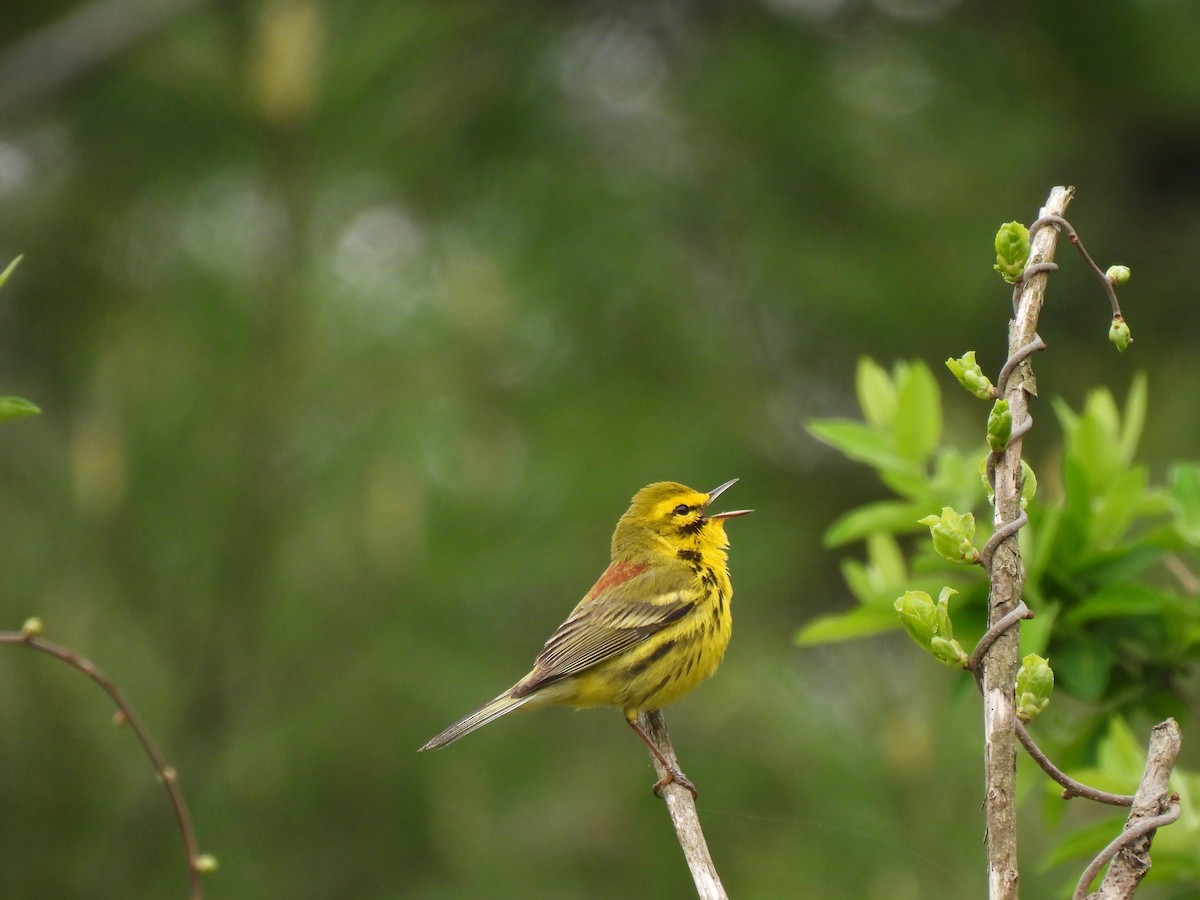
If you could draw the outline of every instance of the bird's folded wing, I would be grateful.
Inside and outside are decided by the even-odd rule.
[[[695,606],[695,600],[688,597],[685,591],[677,591],[646,601],[612,603],[594,602],[577,609],[550,637],[536,660],[533,675],[514,688],[512,696],[521,696],[547,684],[578,673],[608,660],[637,645],[689,613]]]

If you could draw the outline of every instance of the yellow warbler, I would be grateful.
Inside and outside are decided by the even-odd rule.
[[[732,590],[727,568],[725,520],[751,512],[747,509],[708,515],[707,506],[738,480],[733,479],[705,494],[674,482],[654,483],[640,490],[617,524],[611,544],[611,564],[545,644],[531,671],[512,687],[430,740],[420,750],[438,749],[518,708],[534,709],[552,705],[621,707],[626,720],[670,774],[654,786],[657,794],[667,783],[679,782],[695,794],[695,788],[678,769],[672,767],[636,721],[639,712],[655,710],[689,692],[717,669],[730,639]]]

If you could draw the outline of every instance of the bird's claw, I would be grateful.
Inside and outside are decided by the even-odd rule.
[[[659,799],[664,799],[663,790],[667,785],[673,783],[678,784],[688,790],[692,796],[693,801],[696,800],[698,793],[696,788],[692,781],[680,771],[676,769],[670,769],[653,787],[653,792]]]

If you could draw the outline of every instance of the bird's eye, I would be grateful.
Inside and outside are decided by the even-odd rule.
[[[673,514],[681,516],[686,515],[691,512],[691,507],[685,504],[680,504],[673,510]]]

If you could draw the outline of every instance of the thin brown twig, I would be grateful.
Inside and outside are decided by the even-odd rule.
[[[1072,778],[1056,766],[1041,749],[1023,723],[1018,721],[1016,728],[1018,738],[1030,756],[1050,778],[1064,788],[1062,796],[1064,800],[1079,797],[1110,805],[1128,807],[1135,801],[1133,795],[1125,795],[1107,792],[1089,786]]]
[[[1179,583],[1183,591],[1190,596],[1200,595],[1200,579],[1184,563],[1176,554],[1169,553],[1163,556],[1163,564]]]
[[[998,393],[1003,394],[1007,388],[1007,381],[1019,364],[1037,352],[1044,350],[1047,346],[1042,338],[1035,333],[1033,339],[1026,343],[1011,354],[1003,365],[997,378]],[[1041,265],[1052,265],[1057,270],[1057,265],[1049,264]]]
[[[686,785],[673,781],[662,783],[661,795],[666,804],[680,844],[694,881],[699,900],[727,900],[727,895],[715,867],[701,828],[693,794]],[[651,757],[659,777],[665,780],[672,774],[671,769],[679,771],[678,761],[672,746],[664,718],[660,710],[641,712],[636,720],[661,753],[666,765],[652,753]]]
[[[1167,811],[1159,815],[1142,819],[1130,826],[1108,844],[1084,871],[1073,895],[1073,900],[1083,900],[1088,896],[1088,887],[1106,864],[1122,850],[1138,839],[1150,836],[1156,829],[1173,823],[1179,819],[1181,812],[1181,806],[1178,794],[1173,794]]]
[[[118,713],[116,720],[119,724],[128,724],[136,736],[166,791],[184,844],[191,900],[203,900],[203,874],[213,866],[211,858],[200,854],[191,818],[182,792],[179,786],[177,772],[167,761],[133,707],[113,681],[89,660],[60,645],[46,641],[37,636],[37,626],[28,624],[19,632],[0,632],[0,643],[24,646],[57,659],[80,671],[103,689],[117,707]]]
[[[966,668],[973,673],[979,674],[983,658],[992,645],[1002,634],[1006,632],[1021,620],[1034,618],[1034,614],[1021,599],[1016,607],[990,627],[980,639],[970,655],[966,664]]]
[[[1016,735],[1030,756],[1052,780],[1064,787],[1063,799],[1070,799],[1077,796],[1116,806],[1130,806],[1134,799],[1132,795],[1120,795],[1093,788],[1072,778],[1056,766],[1041,749],[1023,723],[1018,719],[1015,726]],[[1016,607],[998,621],[982,636],[970,655],[965,667],[974,674],[978,683],[981,677],[981,665],[985,654],[998,637],[1022,620],[1035,617],[1022,599]]]
[[[1014,316],[1017,312],[1024,285],[1033,276],[1042,273],[1057,271],[1059,267],[1055,262],[1043,262],[1029,263],[1019,279],[1014,282],[1013,301],[1013,308]]]
[[[980,551],[979,563],[990,576],[994,554],[997,548],[1010,537],[1018,533],[1021,528],[1028,524],[1028,517],[1025,511],[1021,510],[1016,519],[1003,525],[996,529]],[[1012,625],[1011,621],[1000,633],[1007,630]]]
[[[1029,233],[1031,239],[1038,229],[1051,224],[1066,234],[1069,242],[1078,250],[1087,265],[1101,282],[1110,301],[1113,317],[1123,317],[1113,283],[1108,277],[1107,273],[1096,264],[1072,226],[1066,219],[1058,215],[1047,215],[1041,217],[1030,226]]]

